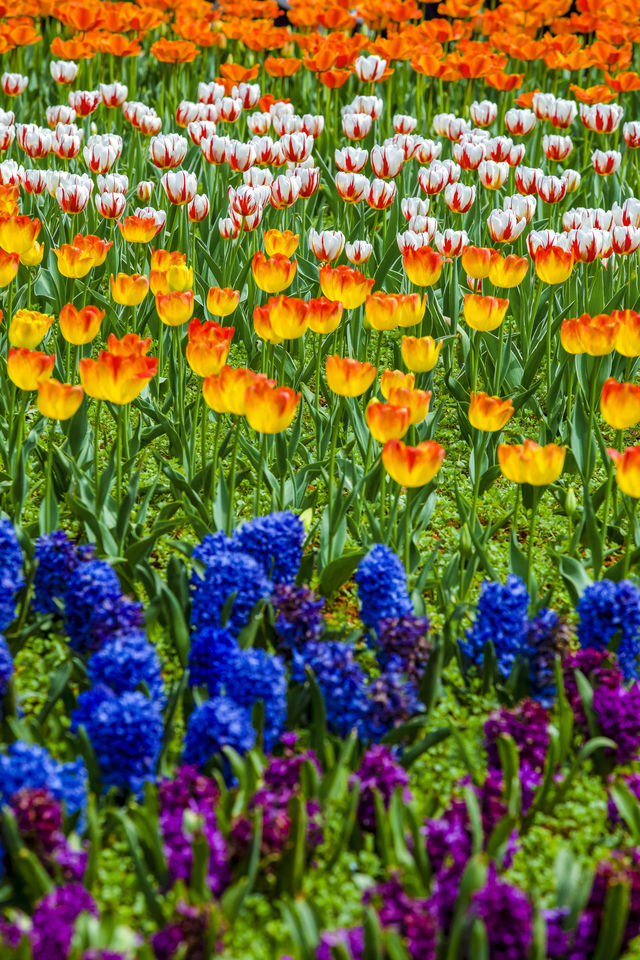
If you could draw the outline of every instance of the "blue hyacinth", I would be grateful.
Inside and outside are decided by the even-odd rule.
[[[8,803],[13,795],[24,787],[39,789],[45,787],[55,799],[65,804],[67,816],[84,811],[87,801],[87,773],[83,760],[79,758],[72,762],[62,763],[54,759],[44,747],[18,740],[9,746],[5,754],[0,754],[0,806]]]
[[[192,578],[193,597],[192,610],[192,624],[196,631],[206,626],[226,627],[233,635],[237,635],[248,622],[254,607],[259,601],[267,599],[271,592],[271,584],[259,563],[248,555],[232,552],[225,548],[215,551],[202,576],[196,575]]]
[[[7,643],[4,637],[0,634],[0,701],[8,688],[14,669],[13,660]]]
[[[49,534],[45,534],[36,540],[34,556],[36,563],[33,606],[35,610],[41,613],[55,613],[59,610],[55,601],[63,601],[72,576],[78,565],[92,558],[94,550],[92,545],[78,547],[63,530],[59,530]]]
[[[500,673],[505,677],[509,674],[518,656],[527,654],[526,637],[528,622],[528,608],[530,600],[525,584],[520,578],[514,575],[508,575],[506,583],[483,581],[473,626],[466,631],[466,642],[462,641],[460,645],[464,653],[474,664],[482,663],[486,642],[492,641],[494,647]]]
[[[222,747],[229,746],[242,755],[252,748],[255,742],[255,730],[252,724],[250,711],[229,698],[221,696],[207,701],[195,709],[189,719],[185,740],[184,759],[186,763],[202,766],[221,753]]]
[[[310,667],[323,697],[328,725],[342,736],[347,736],[353,728],[366,738],[366,724],[370,707],[364,673],[355,659],[353,648],[350,644],[335,641],[307,643],[301,652],[294,651],[293,660],[293,679],[298,683],[303,683],[307,680],[305,668]]]
[[[85,727],[99,766],[104,790],[114,787],[132,791],[139,795],[146,781],[155,780],[155,770],[162,743],[164,728],[160,706],[140,692],[126,692],[119,696],[104,685],[94,687],[79,696],[77,708],[72,715],[72,730],[77,730],[80,725]]]
[[[154,646],[148,640],[144,633],[137,631],[125,636],[117,636],[108,640],[90,658],[87,665],[87,671],[93,685],[106,685],[117,694],[134,691],[144,684],[150,697],[162,707],[165,701],[164,682],[162,677],[160,661]]]
[[[77,568],[65,596],[65,624],[72,648],[82,654],[99,648],[107,639],[141,629],[143,619],[142,605],[122,595],[117,575],[106,561],[90,560]]]
[[[300,649],[307,642],[319,639],[326,628],[323,613],[324,599],[316,595],[312,589],[305,585],[297,586],[289,584],[278,584],[270,600],[276,616],[274,626],[282,648],[287,650]]]
[[[617,657],[626,679],[638,677],[637,662],[640,651],[640,590],[629,579],[617,583],[606,579],[587,586],[576,607],[580,618],[577,631],[580,644],[584,648],[606,649],[617,644]]]
[[[237,641],[227,629],[209,624],[194,632],[191,638],[191,645],[188,658],[189,682],[191,686],[206,686],[210,697],[218,695],[223,686],[229,662],[234,653],[239,649]]]
[[[24,578],[22,572],[23,556],[13,526],[8,519],[0,519],[0,556],[2,560],[0,567],[0,631],[4,630],[14,619],[16,607],[16,594],[24,585]]]
[[[403,616],[413,613],[413,606],[407,590],[406,576],[403,564],[395,553],[387,545],[375,544],[359,564],[355,577],[361,609],[359,614],[364,625],[375,630],[382,619]]]
[[[275,583],[294,583],[301,561],[305,535],[303,523],[298,516],[289,511],[257,517],[245,523],[234,532],[232,539],[232,549],[249,555],[259,563],[267,577]]]
[[[225,694],[250,712],[255,702],[262,701],[265,707],[264,740],[264,751],[270,751],[283,731],[286,715],[287,679],[285,665],[281,658],[259,649],[238,649],[228,665],[224,682]]]

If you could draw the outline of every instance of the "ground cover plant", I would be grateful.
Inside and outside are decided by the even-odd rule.
[[[0,9],[0,581],[0,955],[3,960],[258,960],[605,960],[640,956],[640,523],[640,385],[639,12],[634,2],[460,2],[291,3],[285,12],[270,0],[23,3]]]

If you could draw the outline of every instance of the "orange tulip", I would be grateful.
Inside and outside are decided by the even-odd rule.
[[[213,287],[209,289],[207,296],[207,309],[210,314],[214,316],[223,317],[227,316],[234,312],[240,300],[240,291],[228,288]]]
[[[155,298],[157,311],[160,318],[163,323],[169,326],[176,327],[182,325],[192,317],[194,309],[194,295],[192,290],[182,292],[174,291],[164,294],[156,294]]]
[[[154,295],[172,292],[183,292],[189,290],[193,287],[193,267],[187,267],[185,263],[181,262],[177,262],[169,265],[165,270],[154,270],[150,272],[150,283],[151,289]]]
[[[12,382],[20,389],[24,391],[32,391],[38,388],[39,383],[49,378],[52,374],[55,363],[55,354],[50,355],[23,347],[21,348],[10,348],[7,359],[7,373]]]
[[[389,391],[388,401],[395,406],[405,406],[409,408],[410,412],[410,424],[415,425],[422,423],[428,414],[430,401],[432,395],[432,391],[426,391],[394,386]]]
[[[519,484],[528,483],[535,486],[547,485],[556,481],[562,472],[567,447],[562,447],[552,443],[542,446],[527,438],[522,445],[499,444],[498,449],[498,459],[502,473],[507,479]]]
[[[612,311],[612,318],[618,320],[618,326],[615,341],[615,350],[622,355],[628,357],[633,357],[640,356],[640,313],[633,310],[628,309],[620,311]]]
[[[403,361],[410,371],[419,372],[429,372],[436,366],[442,346],[442,341],[436,342],[432,337],[424,337],[420,338],[403,336],[401,348]]]
[[[403,267],[410,281],[419,286],[431,286],[439,280],[442,270],[443,256],[429,246],[424,246],[417,249],[409,249],[403,256]]]
[[[640,498],[640,445],[627,448],[621,453],[613,449],[608,449],[607,453],[615,461],[616,479],[617,485],[622,492],[635,499]]]
[[[400,303],[398,297],[379,291],[378,291],[366,297],[365,306],[365,315],[368,322],[372,328],[378,331],[393,330],[398,326]]]
[[[423,441],[414,447],[406,445],[400,439],[391,439],[385,445],[382,452],[382,460],[387,473],[400,485],[406,487],[415,487],[422,486],[430,482],[439,471],[445,456],[445,449],[435,441],[431,440]]]
[[[122,305],[135,306],[139,305],[147,295],[149,288],[149,279],[144,275],[135,273],[131,275],[123,273],[118,273],[115,279],[113,275],[110,276],[110,284],[111,296],[114,301]]]
[[[326,298],[321,297],[309,300],[308,305],[307,320],[309,329],[318,334],[328,334],[334,332],[339,326],[343,313],[343,306],[341,302],[337,301],[332,301]]]
[[[158,225],[153,217],[142,217],[133,215],[124,218],[124,221],[116,221],[122,237],[125,241],[135,243],[148,243],[155,237],[158,232]]]
[[[38,409],[42,415],[51,419],[64,420],[71,418],[77,411],[81,405],[84,393],[82,386],[62,383],[52,378],[41,382],[38,386]]]
[[[494,432],[502,430],[513,414],[514,410],[511,399],[503,400],[499,397],[491,396],[484,392],[476,393],[472,392],[468,413],[470,422],[474,428],[486,432]]]
[[[24,215],[0,218],[0,247],[8,254],[14,253],[21,256],[31,251],[41,228],[41,223],[39,219],[32,219]]]
[[[9,254],[0,249],[0,288],[8,286],[16,276],[20,263],[20,256],[16,253]]]
[[[95,235],[88,235],[76,234],[73,239],[72,245],[77,248],[83,253],[94,258],[94,266],[100,266],[105,262],[108,251],[113,245],[113,241],[106,242]]]
[[[376,369],[372,364],[349,358],[342,358],[336,354],[326,358],[326,378],[330,389],[336,394],[343,396],[358,396],[364,393],[374,381],[376,376]]]
[[[128,404],[139,395],[153,376],[157,373],[157,358],[132,353],[127,355],[102,350],[97,359],[85,358],[81,359],[78,364],[80,379],[85,391],[89,396],[118,405]]]
[[[569,353],[574,354],[585,353],[592,356],[601,356],[609,354],[614,350],[619,322],[611,316],[604,314],[593,316],[585,313],[579,317],[563,321],[560,334],[562,347]]]
[[[333,267],[329,264],[326,264],[319,269],[320,286],[325,297],[332,301],[340,301],[345,309],[355,309],[364,303],[374,284],[373,278],[366,278],[359,270],[343,265]]]
[[[38,241],[34,241],[33,247],[26,253],[21,255],[19,258],[21,264],[28,267],[33,267],[38,265],[42,262],[44,254],[44,243],[38,243]]]
[[[168,251],[162,248],[152,249],[150,265],[150,272],[166,272],[171,266],[175,265],[186,264],[186,254],[176,251]],[[152,291],[155,295],[155,292],[152,287]]]
[[[560,333],[561,345],[566,352],[576,356],[584,352],[584,346],[582,341],[581,332],[582,326],[580,318],[571,318],[563,321],[561,327]]]
[[[18,203],[19,197],[19,188],[18,184],[0,184],[0,217],[11,217],[19,215],[19,207]]]
[[[254,307],[253,317],[254,329],[258,337],[263,340],[270,343],[277,344],[282,343],[282,338],[277,335],[273,328],[271,320],[271,312],[269,303],[265,304],[267,305]]]
[[[204,378],[213,375],[219,374],[226,363],[230,347],[230,343],[235,331],[235,327],[222,327],[217,321],[206,321],[203,325],[197,317],[190,322],[188,330],[188,344],[186,350],[186,357],[190,367],[196,375]]]
[[[287,257],[277,254],[270,258],[265,257],[264,253],[257,251],[252,259],[252,272],[257,286],[262,290],[270,294],[280,293],[292,284],[297,269],[297,260],[290,261]]]
[[[390,390],[394,388],[412,389],[415,383],[415,375],[412,373],[405,373],[400,370],[385,369],[381,375],[380,380],[380,390],[385,399],[389,398]]]
[[[109,352],[117,356],[146,356],[151,346],[151,337],[148,337],[143,340],[136,333],[127,333],[120,340],[114,334],[110,334],[107,341],[107,347]]]
[[[603,419],[616,430],[622,430],[634,426],[640,422],[640,386],[626,382],[618,382],[615,378],[611,377],[604,382],[601,394],[600,407]]]
[[[282,232],[276,229],[270,229],[264,233],[263,237],[266,254],[270,257],[279,254],[285,257],[290,258],[297,250],[299,243],[299,235],[287,230]]]
[[[8,334],[9,341],[12,346],[33,349],[40,343],[54,321],[55,317],[36,311],[23,309],[16,312],[10,322]]]
[[[461,260],[462,266],[468,276],[477,279],[483,279],[489,276],[490,266],[492,255],[497,252],[489,248],[478,247],[474,246],[467,246],[463,251],[461,255]]]
[[[92,256],[82,251],[79,247],[68,244],[62,244],[59,249],[54,249],[52,252],[56,255],[57,259],[58,270],[62,276],[72,279],[77,279],[86,276],[93,267],[96,266],[96,259]]]
[[[248,388],[260,380],[267,381],[266,374],[257,374],[247,368],[233,368],[229,366],[224,366],[218,375],[208,376],[203,382],[203,394],[206,402],[216,413],[229,413],[239,416],[245,415],[246,409],[246,396]],[[272,385],[276,381],[269,381]]]
[[[281,432],[290,426],[301,398],[301,394],[288,387],[283,386],[279,387],[267,380],[259,380],[247,389],[245,401],[247,421],[252,428],[260,433],[273,434]]]
[[[422,321],[426,308],[426,294],[422,297],[416,293],[411,294],[404,294],[398,295],[399,307],[398,325],[403,328],[407,328],[416,325]]]
[[[366,412],[366,421],[372,436],[379,442],[384,444],[391,439],[401,439],[409,429],[411,412],[408,407],[399,407],[392,404],[373,401],[368,406]]]
[[[482,332],[494,330],[500,326],[504,319],[509,303],[508,299],[502,299],[490,296],[483,296],[476,294],[466,294],[463,311],[465,320],[471,328]]]
[[[308,307],[306,301],[298,298],[282,295],[270,298],[267,304],[271,327],[276,336],[282,340],[287,339],[296,339],[302,336],[307,328],[307,319]]]
[[[72,303],[66,303],[61,310],[59,318],[61,332],[65,340],[74,345],[83,345],[92,341],[97,335],[100,329],[101,324],[106,312],[90,305],[77,310]]]
[[[496,251],[493,250],[489,267],[488,277],[491,283],[496,287],[508,289],[518,286],[524,278],[528,270],[529,262],[526,257],[519,257],[513,254],[504,257]]]
[[[553,285],[560,284],[567,280],[572,271],[574,263],[573,254],[557,246],[551,246],[545,249],[541,248],[535,253],[534,262],[537,275],[542,282]]]

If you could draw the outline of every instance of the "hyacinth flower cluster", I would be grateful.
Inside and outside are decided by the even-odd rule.
[[[2,565],[0,569],[0,635],[0,717],[2,710],[2,700],[8,689],[14,668],[12,655],[3,633],[15,618],[17,595],[24,585],[24,579],[22,571],[23,561],[22,552],[12,525],[8,520],[0,519],[0,555],[2,559]]]

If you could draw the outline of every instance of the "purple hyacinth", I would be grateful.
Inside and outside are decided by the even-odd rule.
[[[357,771],[350,779],[350,786],[358,785],[360,795],[357,813],[359,824],[363,830],[372,831],[376,828],[374,789],[380,794],[384,809],[388,810],[391,799],[396,789],[401,788],[403,803],[410,803],[413,797],[408,787],[409,779],[407,773],[395,760],[389,748],[383,745],[373,745],[364,755]]]
[[[594,690],[603,687],[613,690],[618,689],[625,679],[617,664],[616,655],[606,650],[584,649],[568,655],[563,663],[563,680],[566,696],[577,723],[586,727],[586,719],[575,676],[576,669],[584,674]]]
[[[415,684],[396,669],[391,666],[382,675],[368,685],[367,694],[369,705],[365,724],[363,728],[363,736],[376,743],[392,729],[408,721],[422,709]]]
[[[278,645],[285,654],[294,649],[299,650],[309,641],[318,641],[324,632],[325,624],[323,615],[324,599],[317,596],[313,590],[305,585],[277,584],[270,600],[275,614],[275,630],[278,636]]]
[[[348,950],[352,960],[362,960],[364,949],[364,933],[362,928],[354,928],[326,932],[322,934],[316,954],[317,960],[333,960],[334,956],[333,948],[337,946],[343,946]]]
[[[62,812],[60,802],[53,797],[46,788],[31,788],[25,787],[11,797],[11,809],[16,821],[17,828],[25,844],[37,855],[49,873],[54,874],[56,864],[61,870],[66,882],[80,881],[86,868],[87,852],[73,850],[62,830]]]
[[[486,887],[473,892],[469,909],[469,916],[479,918],[484,922],[492,960],[524,960],[528,958],[532,940],[532,907],[525,893],[518,888],[498,878],[493,863],[488,870]],[[474,959],[469,953],[470,960]]]
[[[618,763],[623,763],[637,758],[640,747],[640,683],[634,682],[629,688],[621,687],[613,689],[603,686],[593,691],[593,710],[602,735],[613,740],[617,746],[616,759]]]
[[[87,912],[97,916],[98,910],[92,897],[80,883],[73,883],[56,889],[39,901],[34,910],[32,918],[31,940],[33,960],[67,960],[74,932],[75,924],[81,913]]]
[[[528,659],[531,696],[545,707],[550,708],[553,704],[556,694],[555,664],[556,658],[564,656],[568,649],[571,633],[569,626],[560,619],[556,611],[545,608],[528,624],[526,631],[524,656]]]
[[[220,793],[215,780],[200,774],[195,767],[184,766],[177,770],[174,780],[162,780],[158,790],[159,810],[159,823],[171,884],[179,880],[189,883],[193,860],[192,842],[194,833],[200,831],[207,843],[209,851],[207,882],[214,895],[219,896],[228,884],[230,877],[227,861],[226,841],[218,828],[215,809]]]
[[[405,943],[411,960],[436,960],[437,921],[433,900],[412,898],[405,892],[397,877],[388,881],[366,891],[363,898],[363,904],[371,904],[376,907],[380,922],[383,928],[392,930],[399,934]]]
[[[623,782],[635,798],[640,802],[640,773],[634,772],[622,775]],[[616,804],[612,796],[608,797],[608,815],[611,822],[615,824],[623,822],[621,818]]]
[[[547,711],[538,703],[529,699],[525,699],[512,709],[501,707],[490,714],[484,726],[485,744],[487,750],[489,767],[494,770],[501,770],[498,746],[500,736],[512,736],[518,750],[521,771],[526,768],[532,774],[538,774],[538,781],[543,771],[549,740],[548,724],[549,720]]]
[[[417,683],[423,671],[432,648],[429,638],[430,623],[427,617],[417,617],[412,612],[398,617],[386,617],[379,621],[377,632],[378,649],[377,658],[382,667],[387,667],[390,663],[399,664],[410,679]]]
[[[602,924],[607,894],[610,888],[621,883],[630,888],[630,904],[621,947],[622,952],[630,941],[640,934],[640,851],[632,850],[627,853],[613,851],[609,858],[598,863],[587,905],[580,915],[575,929],[569,936],[569,949],[566,955],[567,960],[590,960],[597,944]]]
[[[10,948],[18,948],[22,935],[20,928],[16,925],[7,921],[0,917],[0,946]]]
[[[151,944],[156,960],[174,960],[180,950],[180,957],[186,960],[203,960],[207,946],[207,936],[210,920],[210,905],[205,905],[197,907],[181,902],[177,908],[175,918],[168,926],[154,934],[151,938]]]

